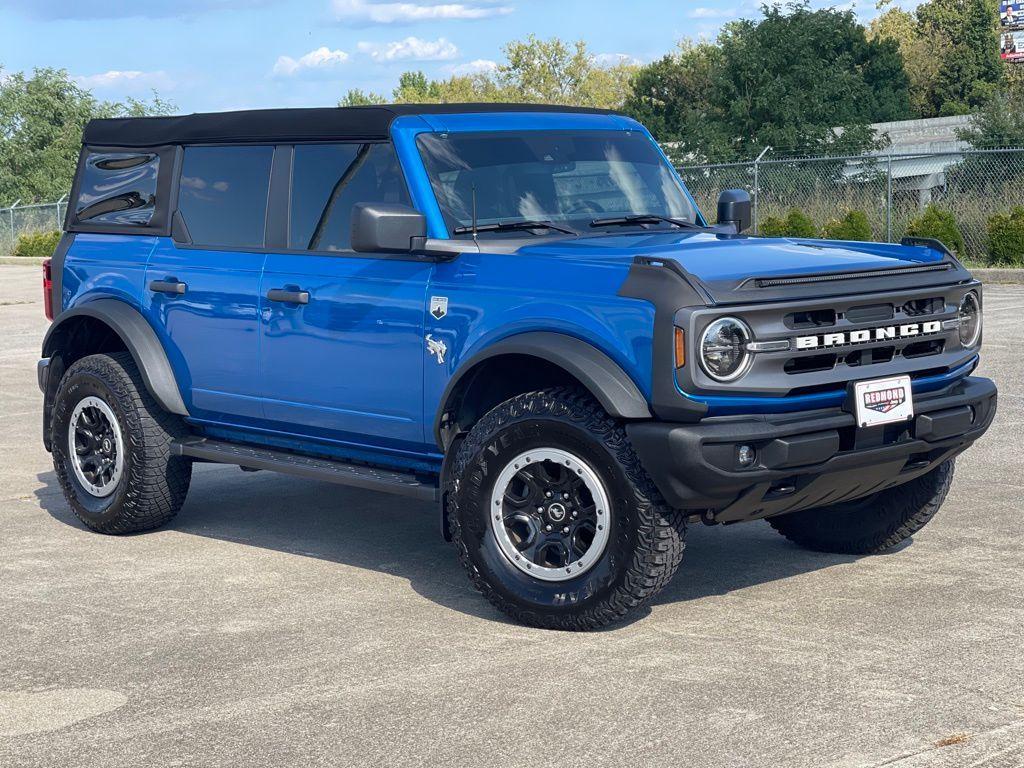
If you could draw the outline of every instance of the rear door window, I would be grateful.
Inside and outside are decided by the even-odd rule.
[[[295,147],[292,177],[289,248],[316,251],[343,251],[351,248],[351,220],[353,205],[364,202],[411,204],[393,146],[385,143],[371,144],[299,145]]]
[[[193,244],[231,248],[263,247],[271,167],[274,150],[272,146],[227,146],[223,147],[185,147],[179,186],[178,207]]]
[[[160,161],[158,154],[146,152],[89,152],[82,169],[77,199],[75,203],[75,217],[78,222],[144,227],[149,225],[156,209],[157,185]]]

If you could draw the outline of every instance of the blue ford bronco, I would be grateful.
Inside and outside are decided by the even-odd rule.
[[[762,519],[799,546],[862,555],[889,549],[918,531],[935,514],[950,488],[955,458],[987,430],[996,411],[996,387],[971,373],[978,364],[982,324],[982,287],[940,242],[923,240],[886,244],[749,237],[750,199],[742,189],[722,192],[715,224],[705,217],[647,130],[626,116],[595,110],[515,105],[399,106],[243,112],[93,121],[86,128],[63,239],[43,273],[49,328],[38,369],[45,441],[69,505],[88,528],[111,535],[148,530],[168,522],[183,504],[197,460],[275,471],[437,502],[443,535],[452,541],[473,584],[498,608],[526,624],[563,629],[593,629],[620,620],[663,589],[680,563],[688,523],[725,524]]]

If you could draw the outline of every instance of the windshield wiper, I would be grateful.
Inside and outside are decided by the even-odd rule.
[[[480,224],[475,227],[476,232],[512,231],[517,230],[546,229],[577,236],[578,232],[565,226],[555,224],[550,221],[542,220],[520,220]],[[473,233],[474,226],[460,226],[453,229],[452,233],[458,235]]]
[[[590,222],[590,227],[617,226],[625,226],[662,223],[668,223],[681,228],[706,229],[700,225],[692,222],[654,214],[636,214],[620,217],[595,219]]]

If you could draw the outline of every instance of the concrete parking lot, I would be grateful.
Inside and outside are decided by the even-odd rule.
[[[1000,413],[988,436],[960,460],[954,488],[939,516],[908,545],[886,556],[858,558],[802,552],[761,523],[724,528],[692,527],[684,565],[651,610],[627,625],[589,635],[530,630],[508,622],[471,590],[451,550],[440,540],[433,508],[388,496],[229,467],[198,466],[188,501],[174,524],[158,532],[116,539],[87,532],[67,508],[40,440],[40,400],[34,368],[45,327],[37,266],[0,268],[0,766],[533,766],[1024,766],[1024,365],[1020,351],[1024,285],[987,288],[984,373],[1000,383]]]

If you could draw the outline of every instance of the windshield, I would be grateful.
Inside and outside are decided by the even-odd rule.
[[[578,232],[589,232],[602,226],[597,220],[644,215],[695,223],[698,215],[675,175],[647,136],[638,132],[610,131],[562,132],[533,131],[522,133],[450,134],[422,134],[417,141],[433,189],[450,233],[466,232],[473,223],[474,198],[478,226],[532,222],[551,222]],[[523,236],[523,229],[492,229],[485,234]],[[560,233],[558,228],[540,227],[530,230],[538,235]],[[637,227],[670,226],[668,222],[636,222]]]

